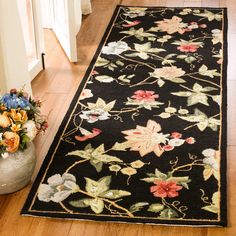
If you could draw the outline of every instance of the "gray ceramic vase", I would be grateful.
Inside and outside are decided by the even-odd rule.
[[[28,147],[23,151],[18,151],[15,153],[10,154],[9,157],[5,158],[6,159],[0,158],[0,194],[6,194],[18,191],[19,190],[26,186],[30,181],[35,167],[36,161],[36,157],[34,144],[32,143],[28,143]]]

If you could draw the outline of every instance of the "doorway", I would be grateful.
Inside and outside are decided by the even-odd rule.
[[[43,31],[41,26],[40,15],[40,8],[39,1],[37,0],[18,0],[18,6],[21,24],[22,26],[23,35],[24,39],[28,65],[28,70],[30,75],[31,81],[43,68],[43,64],[44,46]]]

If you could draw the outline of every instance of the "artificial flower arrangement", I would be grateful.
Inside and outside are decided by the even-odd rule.
[[[36,99],[32,99],[27,93],[22,90],[11,89],[9,93],[7,93],[0,98],[0,157],[5,158],[9,157],[9,154],[17,152],[18,150],[22,151],[27,148],[27,143],[31,142],[39,132],[47,130],[47,123],[45,117],[40,114],[41,101]]]

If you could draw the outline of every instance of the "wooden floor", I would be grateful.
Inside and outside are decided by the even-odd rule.
[[[229,15],[229,29],[228,33],[229,47],[228,82],[228,210],[229,226],[226,228],[201,228],[154,226],[149,226],[129,224],[99,223],[93,222],[50,219],[27,217],[23,217],[19,215],[21,209],[23,205],[31,186],[30,185],[18,192],[10,195],[0,196],[0,236],[29,236],[33,235],[38,236],[98,236],[141,236],[158,235],[173,236],[232,236],[236,235],[236,133],[236,105],[235,101],[236,87],[236,0],[126,0],[93,0],[93,13],[84,18],[82,27],[78,37],[78,47],[79,63],[76,65],[70,64],[50,29],[45,31],[46,57],[46,70],[42,72],[37,76],[32,83],[34,95],[42,98],[45,102],[42,111],[48,115],[50,125],[46,134],[37,138],[36,143],[38,162],[33,179],[40,167],[59,125],[88,66],[110,19],[116,4],[158,6],[206,6],[210,7],[227,6]]]

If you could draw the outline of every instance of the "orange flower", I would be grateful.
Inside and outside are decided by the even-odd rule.
[[[0,127],[4,128],[8,128],[6,127],[10,126],[11,122],[7,115],[7,112],[3,112],[3,114],[0,114]]]
[[[21,125],[20,124],[16,125],[17,124],[12,124],[11,129],[13,132],[17,132],[21,130]]]
[[[21,109],[18,113],[15,109],[11,109],[10,115],[14,121],[18,121],[24,123],[28,120],[28,117],[26,111],[22,110]]]
[[[10,132],[8,131],[3,134],[4,138],[5,138],[4,143],[7,148],[6,149],[7,152],[13,153],[17,151],[19,146],[20,140],[20,138],[18,134],[14,132]]]
[[[2,111],[8,110],[7,109],[5,106],[1,105],[0,108],[1,112]]]

